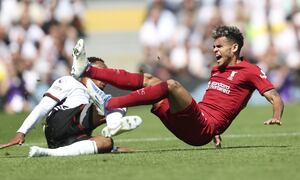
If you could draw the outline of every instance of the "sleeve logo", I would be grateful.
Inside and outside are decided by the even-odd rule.
[[[266,79],[267,77],[264,71],[262,70],[259,71],[261,72],[260,76],[262,79]]]

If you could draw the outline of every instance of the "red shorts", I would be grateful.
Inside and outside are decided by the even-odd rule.
[[[195,100],[193,99],[191,103],[187,108],[180,112],[174,114],[170,114],[169,103],[168,99],[164,99],[159,105],[152,108],[151,112],[160,118],[163,123],[176,137],[188,144],[195,146],[199,146],[204,145],[210,142],[214,136],[213,130],[208,121],[204,116]]]

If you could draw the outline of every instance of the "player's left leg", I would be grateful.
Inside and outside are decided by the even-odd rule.
[[[118,88],[126,90],[136,90],[144,87],[143,84],[144,75],[140,73],[133,73],[120,69],[100,68],[99,68],[91,66],[87,68],[83,75],[88,77],[92,79],[96,79],[101,81],[112,85]]]
[[[101,136],[97,136],[93,138],[92,137],[91,141],[95,141],[98,149],[98,153],[108,153],[113,152],[111,153],[118,152],[134,152],[136,151],[128,148],[123,147],[119,147],[115,146],[112,138],[108,138]]]
[[[98,152],[98,148],[96,142],[91,140],[82,140],[84,141],[79,141],[69,145],[52,149],[35,146],[30,147],[30,149],[28,157],[48,156],[74,156],[86,154],[94,154]]]
[[[134,90],[141,88],[142,88],[143,84],[143,74],[137,73],[130,73],[124,70],[116,69],[97,68],[89,65],[88,61],[86,57],[85,47],[83,39],[80,39],[77,43],[73,49],[73,61],[71,73],[73,77],[77,79],[81,77],[82,76],[87,76],[93,79],[95,79],[100,80],[104,82],[109,83],[121,89]]]
[[[88,140],[79,141],[69,145],[53,149],[43,148],[36,146],[34,146],[30,147],[29,156],[28,154],[29,157],[48,156],[74,156],[87,154],[106,153],[111,152],[113,148],[113,140],[110,138],[108,138],[100,136],[95,137]]]

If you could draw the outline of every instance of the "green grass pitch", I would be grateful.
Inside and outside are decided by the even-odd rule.
[[[123,179],[134,180],[146,180],[150,179],[163,180],[201,179],[206,180],[216,179],[241,180],[267,180],[300,179],[300,104],[286,105],[282,126],[265,126],[262,122],[272,116],[272,106],[246,107],[235,120],[232,125],[223,135],[223,149],[215,149],[212,143],[202,147],[192,147],[176,139],[149,110],[149,105],[130,109],[129,114],[140,115],[143,119],[143,124],[137,129],[129,133],[115,137],[115,143],[119,146],[130,147],[142,151],[134,153],[85,155],[74,157],[49,157],[27,158],[29,147],[33,145],[46,146],[44,135],[40,124],[27,135],[25,144],[0,150],[0,180],[17,180],[26,179],[30,180],[75,179],[92,179],[119,180]],[[0,112],[0,143],[6,143],[13,135],[25,118],[27,114],[9,115]],[[100,133],[100,128],[95,130],[95,134]]]

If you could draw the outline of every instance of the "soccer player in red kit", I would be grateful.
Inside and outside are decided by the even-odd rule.
[[[76,78],[83,76],[87,76],[94,79],[98,79],[122,89],[133,90],[128,95],[116,97],[112,97],[106,94],[91,83],[87,83],[87,89],[91,96],[99,102],[97,106],[104,111],[116,108],[127,107],[140,105],[153,104],[152,111],[175,136],[186,143],[195,146],[200,146],[208,143],[217,135],[221,134],[227,129],[238,114],[247,104],[254,90],[258,90],[272,105],[273,109],[273,113],[272,117],[263,123],[267,125],[281,125],[281,119],[284,107],[283,101],[268,79],[263,71],[257,66],[240,57],[240,52],[243,45],[243,36],[238,28],[231,26],[219,26],[214,29],[212,33],[214,40],[213,50],[215,54],[217,65],[212,70],[207,89],[202,101],[197,103],[190,94],[179,82],[172,80],[162,81],[155,77],[149,74],[130,73],[124,70],[116,69],[99,69],[88,65],[86,59],[82,58],[74,58],[72,70],[72,75]],[[84,52],[84,48],[77,50]]]

